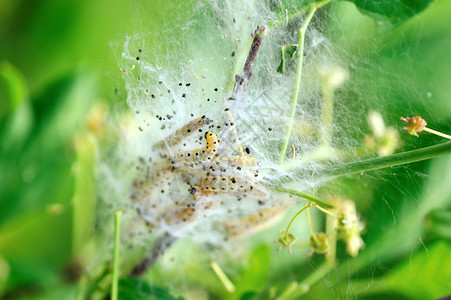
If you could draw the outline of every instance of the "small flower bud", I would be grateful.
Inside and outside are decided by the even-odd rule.
[[[285,235],[285,230],[282,230],[277,241],[274,241],[281,243],[281,245],[278,250],[279,252],[282,248],[287,247],[289,251],[289,253],[292,253],[291,245],[294,244],[297,239],[295,236],[290,233],[286,234]]]
[[[324,254],[328,252],[329,248],[329,243],[326,235],[322,232],[319,233],[314,235],[316,236],[310,236],[310,245],[312,249],[311,255],[315,252],[319,254]]]
[[[403,126],[403,130],[407,130],[409,134],[419,137],[417,133],[421,132],[427,126],[427,122],[419,116],[416,116],[412,117],[407,117],[405,118],[401,117],[400,119],[408,124],[404,128]]]

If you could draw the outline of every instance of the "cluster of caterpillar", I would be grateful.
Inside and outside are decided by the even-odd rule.
[[[183,142],[188,137],[205,125],[209,125],[212,121],[204,116],[189,122],[161,141],[155,144],[153,149],[159,151],[162,160],[154,164],[155,171],[151,175],[147,165],[147,175],[133,181],[133,189],[131,197],[132,202],[137,212],[142,218],[150,229],[162,227],[178,228],[182,225],[193,223],[201,217],[206,217],[208,212],[221,203],[216,196],[226,195],[233,196],[240,200],[246,197],[251,197],[257,199],[259,205],[266,204],[266,193],[264,187],[258,182],[259,178],[258,171],[253,172],[247,169],[258,166],[258,160],[250,156],[218,156],[220,141],[214,132],[209,131],[204,134],[205,146],[194,150],[177,152],[170,155],[165,154]],[[179,203],[168,201],[171,197],[164,188],[168,188],[176,175],[179,175],[183,182],[190,186],[187,193],[188,199],[184,198],[183,203]],[[141,158],[141,163],[145,164],[145,160]]]

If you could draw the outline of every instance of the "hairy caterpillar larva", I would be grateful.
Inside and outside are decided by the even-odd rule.
[[[226,165],[232,167],[253,167],[258,166],[259,163],[258,160],[253,157],[249,156],[217,156],[211,160],[213,164],[214,163],[221,165]]]
[[[245,217],[227,221],[224,223],[224,227],[229,234],[234,237],[241,237],[253,234],[266,228],[279,221],[285,211],[284,206],[277,204],[272,207],[266,208],[258,211],[254,214]]]
[[[232,177],[210,176],[205,176],[200,182],[199,186],[195,186],[191,187],[190,192],[193,195],[194,199],[204,196],[214,194],[228,194],[236,196],[240,199],[244,197],[251,196],[260,198],[259,204],[264,204],[265,200],[265,195],[264,191],[260,188],[258,184],[253,184],[246,179]]]
[[[213,132],[210,131],[205,134],[206,142],[206,146],[202,148],[194,150],[187,152],[180,153],[175,155],[170,159],[172,165],[176,165],[180,163],[184,164],[185,163],[202,163],[209,162],[217,153],[217,148],[220,142],[217,137]]]
[[[179,144],[180,144],[183,139],[193,133],[204,125],[208,125],[211,121],[211,120],[204,116],[189,122],[180,128],[174,133],[170,135],[163,140],[155,144],[155,148],[163,149],[164,147],[170,148]]]

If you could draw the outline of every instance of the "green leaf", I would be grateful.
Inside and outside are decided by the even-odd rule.
[[[252,293],[249,292],[257,292],[261,290],[266,283],[267,278],[270,265],[270,259],[271,251],[268,245],[262,244],[254,249],[249,258],[247,267],[242,274],[236,284],[237,290],[237,294],[243,293],[242,298],[250,297]]]
[[[3,80],[5,84],[8,96],[8,100],[7,103],[0,102],[0,119],[5,112],[5,108],[7,108],[9,112],[15,111],[23,102],[27,100],[28,96],[28,90],[25,79],[23,75],[17,68],[7,61],[0,62],[0,79],[4,79]]]
[[[441,208],[433,210],[425,217],[425,222],[430,233],[434,235],[442,238],[451,239],[451,210],[444,210]]]
[[[405,22],[428,7],[434,0],[407,0],[397,1],[387,0],[379,1],[357,0],[349,0],[352,2],[359,8],[362,13],[367,15],[375,20],[377,27],[378,33],[385,33],[391,30]]]
[[[434,299],[449,294],[451,290],[451,268],[447,267],[451,265],[451,243],[442,241],[425,250],[421,247],[419,252],[410,259],[406,259],[403,263],[397,266],[386,278],[390,287],[390,291],[397,292],[405,296],[410,299]]]
[[[127,278],[129,279],[123,279],[119,281],[119,285],[118,298],[122,300],[137,300],[141,299],[152,300],[184,300],[180,297],[177,298],[171,295],[168,290],[158,286],[152,285],[145,281],[137,279]]]
[[[284,74],[285,72],[285,67],[286,59],[293,59],[297,51],[298,46],[293,44],[289,45],[283,45],[281,49],[281,62],[277,70],[278,73]]]

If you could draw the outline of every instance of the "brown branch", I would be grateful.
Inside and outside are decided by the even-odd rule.
[[[166,233],[156,241],[153,247],[151,252],[141,260],[139,264],[135,266],[135,268],[131,271],[130,276],[133,277],[138,277],[144,273],[154,265],[157,260],[177,239],[168,233]]]
[[[235,100],[242,94],[246,91],[252,77],[253,77],[252,66],[255,60],[262,42],[265,35],[265,29],[264,25],[263,27],[257,26],[257,28],[252,36],[253,36],[253,41],[247,58],[244,66],[242,75],[238,74],[235,75],[235,82],[233,90],[232,95],[228,100]]]

